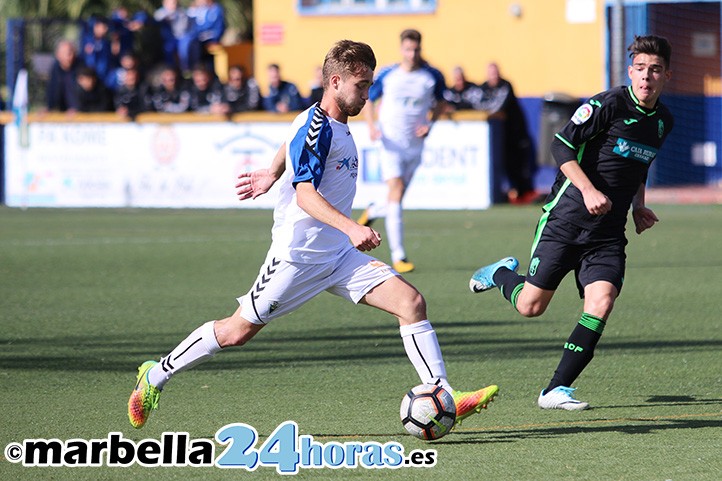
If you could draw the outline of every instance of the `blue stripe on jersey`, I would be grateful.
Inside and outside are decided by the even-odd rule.
[[[397,63],[383,68],[377,75],[369,90],[369,99],[373,102],[377,100],[383,96],[383,83],[385,76],[401,66]],[[434,80],[434,96],[437,101],[443,99],[443,94],[446,87],[445,80],[442,73],[428,63],[424,62],[421,66],[421,68],[429,73]]]
[[[319,186],[324,172],[326,160],[329,154],[332,137],[332,131],[329,121],[317,105],[316,108],[309,110],[308,118],[306,122],[297,132],[290,144],[289,149],[290,158],[294,173],[293,183],[294,187],[300,182],[311,181],[317,190]]]
[[[435,82],[434,89],[434,96],[437,101],[443,99],[443,94],[446,87],[445,80],[442,73],[438,70],[427,63],[422,64],[422,68],[430,73],[433,78]]]
[[[371,86],[369,90],[369,98],[372,102],[377,100],[383,96],[383,83],[384,77],[395,69],[399,67],[399,64],[394,64],[383,68],[380,70]]]

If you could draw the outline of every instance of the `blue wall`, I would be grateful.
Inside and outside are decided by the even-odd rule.
[[[722,152],[722,98],[698,96],[675,95],[665,96],[662,100],[672,112],[675,120],[675,125],[650,171],[649,186],[664,186],[698,184],[713,184],[722,181],[722,163],[719,158]],[[717,161],[715,166],[692,165],[692,145],[705,142],[715,142],[717,150]]]

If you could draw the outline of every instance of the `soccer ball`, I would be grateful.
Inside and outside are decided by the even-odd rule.
[[[440,386],[429,384],[421,384],[411,389],[402,399],[400,411],[401,422],[408,433],[420,439],[429,440],[438,439],[449,433],[456,419],[456,406],[452,395],[446,390]]]

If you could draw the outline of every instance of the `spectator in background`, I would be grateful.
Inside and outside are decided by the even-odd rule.
[[[184,72],[190,70],[189,50],[192,37],[193,20],[188,15],[185,9],[179,5],[178,0],[163,0],[162,7],[155,11],[154,16],[155,21],[159,23],[163,46],[164,61],[169,65],[175,65]]]
[[[119,66],[112,71],[106,81],[106,84],[114,93],[125,84],[125,78],[126,72],[130,69],[137,69],[142,79],[143,77],[140,68],[140,63],[137,55],[132,52],[127,52],[120,56]]]
[[[230,112],[227,104],[223,103],[223,89],[221,84],[213,77],[211,73],[203,64],[199,64],[192,70],[192,83],[189,89],[190,98],[189,109],[192,111],[202,113],[227,114]]]
[[[76,86],[76,74],[83,62],[78,58],[75,45],[69,40],[61,40],[57,45],[55,51],[55,61],[52,68],[46,94],[46,105],[48,110],[53,111],[77,111],[78,107],[78,100]]]
[[[163,52],[163,43],[161,35],[161,26],[143,9],[137,11],[131,15],[126,7],[119,7],[114,10],[111,19],[111,36],[115,50],[120,57],[125,53],[131,52],[135,53],[139,61],[141,75],[159,65],[164,63]]]
[[[498,65],[491,62],[487,67],[487,80],[480,86],[483,93],[482,101],[479,107],[493,115],[499,114],[504,123],[503,165],[510,184],[510,188],[507,195],[511,203],[524,204],[535,201],[539,195],[534,191],[533,179],[534,169],[531,139],[528,132],[526,120],[510,82],[500,76]]]
[[[128,68],[125,72],[123,79],[123,85],[119,87],[113,98],[115,110],[118,115],[132,119],[145,110],[146,96],[146,88],[142,82],[140,72],[137,68]]]
[[[224,101],[229,107],[229,113],[234,113],[259,110],[261,99],[258,85],[254,78],[246,76],[245,69],[239,65],[234,65],[229,68],[227,84],[223,88]]]
[[[263,106],[264,110],[273,112],[284,113],[292,111],[301,111],[304,107],[304,102],[295,84],[281,79],[279,64],[270,64],[267,71],[269,80],[269,94],[263,100]]]
[[[112,77],[112,73],[118,66],[119,55],[114,54],[111,41],[109,20],[101,16],[93,16],[87,21],[84,34],[82,35],[81,46],[83,63],[87,66],[93,68],[98,78],[105,82]]]
[[[452,112],[460,110],[465,110],[474,109],[474,106],[479,104],[482,94],[479,86],[467,80],[463,68],[457,65],[452,71],[452,78],[451,86],[446,88],[443,95],[447,105],[447,112]]]
[[[317,66],[314,75],[314,79],[310,86],[310,94],[306,101],[307,106],[310,106],[320,101],[323,96],[323,76],[322,67]]]
[[[127,8],[122,6],[112,10],[110,21],[110,31],[113,53],[119,57],[126,53],[133,52],[135,48],[134,44],[135,42],[134,34],[141,31],[145,27],[148,22],[148,14],[142,10],[137,12],[131,16]]]
[[[195,65],[199,63],[204,63],[212,73],[214,70],[212,52],[213,48],[219,45],[226,28],[225,17],[225,13],[222,6],[213,0],[195,0],[194,4],[186,11],[193,21],[189,49],[189,59],[190,65]]]
[[[79,69],[77,75],[77,85],[78,107],[78,112],[109,112],[113,110],[112,103],[112,95],[105,85],[99,80],[95,71],[90,67],[85,66]]]
[[[156,112],[169,113],[178,113],[187,112],[190,107],[190,94],[187,89],[183,86],[176,69],[167,65],[160,73],[160,84],[150,93],[149,109]]]

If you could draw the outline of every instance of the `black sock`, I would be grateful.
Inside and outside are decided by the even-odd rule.
[[[501,267],[493,274],[493,281],[499,288],[503,296],[515,307],[516,303],[516,297],[521,289],[525,281],[525,277],[505,267]]]
[[[605,324],[601,318],[585,313],[583,313],[579,322],[574,329],[564,346],[562,357],[550,383],[544,392],[545,394],[551,390],[559,386],[564,386],[569,387],[593,358],[595,347],[601,337]]]

